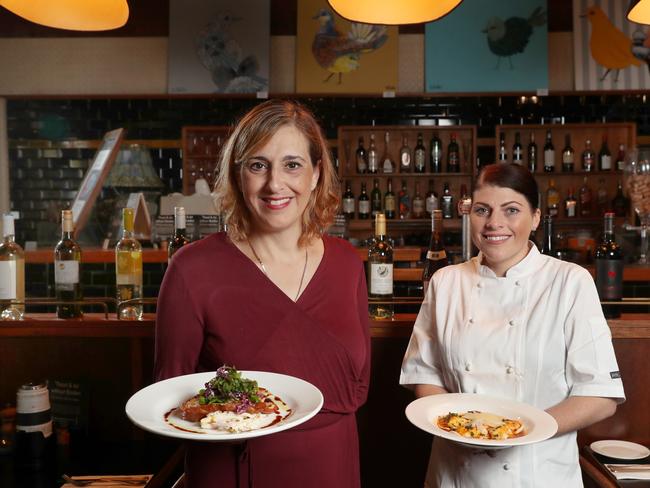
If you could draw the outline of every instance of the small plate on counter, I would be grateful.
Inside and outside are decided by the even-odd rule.
[[[640,444],[632,442],[620,440],[601,440],[592,443],[590,446],[593,451],[601,455],[616,459],[631,460],[636,460],[645,458],[650,456],[650,449]]]

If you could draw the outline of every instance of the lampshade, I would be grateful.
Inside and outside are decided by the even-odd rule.
[[[446,15],[457,6],[463,0],[327,0],[331,7],[342,17],[351,21],[373,24],[396,25],[430,22]]]
[[[126,0],[0,0],[0,5],[17,15],[35,23],[56,28],[83,31],[97,31],[114,29],[123,26],[129,18],[129,8]]]
[[[628,20],[638,23],[643,24],[650,24],[650,0],[632,0],[628,9],[627,16]]]

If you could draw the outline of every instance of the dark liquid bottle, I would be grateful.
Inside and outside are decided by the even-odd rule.
[[[459,146],[456,140],[456,134],[452,132],[450,142],[448,146],[447,153],[447,172],[460,172],[460,157]]]
[[[186,216],[184,207],[174,207],[174,228],[175,226],[174,234],[168,246],[168,260],[170,260],[175,253],[182,247],[190,243],[190,239],[187,237],[186,226]]]
[[[579,190],[580,208],[580,217],[591,217],[593,212],[593,194],[591,189],[588,184],[587,177],[584,177],[583,184]]]
[[[378,179],[374,179],[373,184],[373,189],[371,192],[371,212],[373,219],[378,212],[379,214],[382,210],[382,196],[381,192],[379,188],[379,183]]]
[[[441,203],[442,217],[445,219],[449,219],[453,218],[454,199],[449,187],[449,183],[444,183],[443,192],[441,199]]]
[[[356,166],[358,174],[363,174],[367,173],[368,169],[368,161],[367,152],[364,146],[364,141],[363,137],[359,137],[358,147],[355,154],[356,160]]]
[[[536,171],[537,167],[538,150],[537,145],[535,141],[535,136],[532,131],[530,134],[530,141],[528,145],[527,151],[528,161],[528,168],[531,173],[533,173]]]
[[[417,138],[417,143],[414,150],[414,171],[417,173],[422,173],[426,172],[426,149],[423,143],[423,137],[421,133],[418,133]]]
[[[358,200],[358,219],[369,219],[371,211],[370,199],[367,193],[366,183],[361,183],[361,193]]]
[[[500,132],[499,144],[497,161],[500,163],[507,163],[508,160],[507,151],[504,132]]]
[[[566,198],[564,203],[565,213],[565,217],[570,218],[575,218],[577,215],[577,201],[575,197],[573,187],[569,187],[568,194]]]
[[[512,149],[513,153],[513,163],[521,165],[523,164],[523,149],[520,138],[520,133],[516,131],[515,136],[515,142]]]
[[[541,253],[549,256],[556,257],[554,250],[554,228],[553,217],[550,215],[544,215],[543,220],[543,240],[542,244]]]
[[[623,270],[624,264],[622,251],[616,242],[614,236],[614,214],[611,212],[606,212],[604,218],[604,229],[603,238],[597,247],[594,254],[596,273],[596,285],[601,301],[621,301],[623,293]],[[615,318],[620,316],[620,309],[615,305],[603,305],[603,311],[606,318]]]
[[[384,199],[385,219],[394,219],[396,214],[396,202],[395,195],[392,190],[392,180],[389,178],[387,181],[387,190]]]
[[[73,238],[73,216],[71,210],[62,210],[62,232],[61,239],[57,244],[54,251],[55,293],[58,300],[66,302],[73,302],[83,300],[80,278],[81,274],[81,247]],[[71,303],[57,305],[57,318],[80,318],[83,314],[80,304]]]
[[[354,218],[355,214],[355,198],[351,188],[349,180],[346,184],[346,188],[344,193],[342,202],[343,214],[346,218],[350,219]]]
[[[624,217],[627,215],[628,205],[628,199],[624,195],[621,181],[619,180],[615,197],[613,199],[611,205],[616,217]]]
[[[442,171],[442,142],[439,137],[437,133],[434,133],[430,143],[430,169],[432,173],[438,173]]]
[[[571,145],[571,139],[569,134],[565,134],[565,146],[562,153],[562,172],[574,172],[574,150]]]
[[[448,257],[445,249],[443,237],[443,223],[441,210],[434,210],[432,214],[431,225],[431,238],[424,265],[422,278],[423,282],[424,292],[426,294],[429,284],[431,278],[436,271],[448,265],[449,263]]]
[[[544,172],[555,172],[555,155],[554,146],[552,142],[552,135],[550,130],[548,130],[546,136],[546,141],[543,150]]]

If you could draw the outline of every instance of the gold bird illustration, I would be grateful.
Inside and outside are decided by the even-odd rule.
[[[643,63],[632,55],[632,41],[619,29],[611,22],[605,13],[599,6],[593,5],[587,9],[586,13],[581,16],[587,18],[591,24],[590,47],[591,56],[597,63],[607,69],[600,79],[602,82],[611,71],[616,70],[615,81],[618,81],[620,69],[624,69],[632,65],[639,66]]]
[[[325,8],[320,10],[313,18],[318,20],[320,25],[312,44],[312,52],[318,64],[330,73],[322,83],[328,82],[334,75],[338,73],[338,83],[341,84],[343,74],[356,70],[360,67],[360,54],[373,51],[381,47],[386,41],[388,37],[386,27],[382,25],[351,23],[350,29],[346,36],[334,26],[333,14]]]

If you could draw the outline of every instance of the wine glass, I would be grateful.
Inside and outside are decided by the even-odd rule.
[[[632,203],[632,207],[640,220],[640,226],[637,227],[627,226],[628,229],[639,230],[641,237],[640,254],[638,264],[647,264],[650,262],[648,256],[648,232],[650,229],[650,148],[639,148],[631,150],[624,172],[625,185]]]

